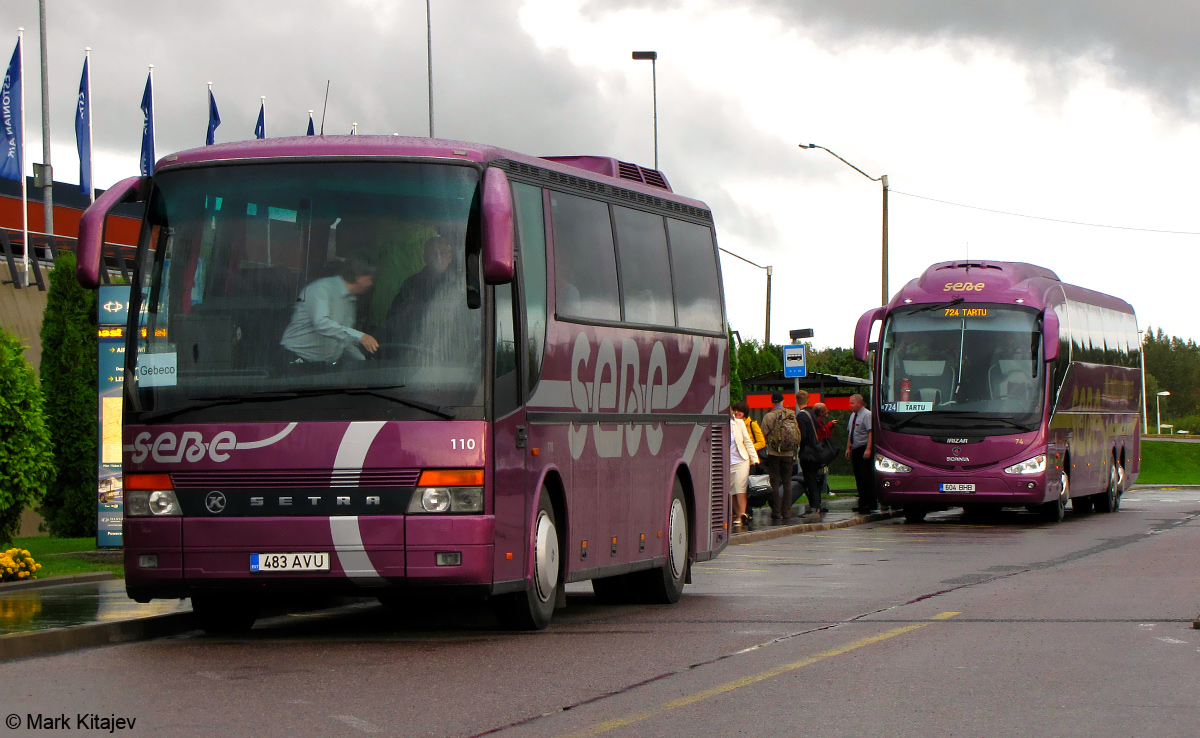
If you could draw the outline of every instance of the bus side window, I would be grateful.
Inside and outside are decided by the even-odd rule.
[[[556,283],[556,306],[558,314],[573,317],[620,321],[614,242],[608,204],[555,191],[551,197],[554,240]]]
[[[613,206],[616,228],[624,315],[627,322],[674,327],[676,321],[672,301],[671,274],[663,216],[619,206]]]
[[[711,227],[690,223],[668,217],[668,230],[677,321],[678,327],[720,332],[722,317],[715,244]]]
[[[514,317],[512,284],[508,283],[494,287],[495,312],[495,334],[493,377],[494,375],[493,396],[495,417],[502,417],[517,408],[520,404],[516,333]]]
[[[540,188],[515,182],[512,187],[516,205],[516,225],[518,240],[517,262],[522,276],[522,291],[524,296],[527,343],[527,390],[531,393],[539,377],[544,348],[547,319],[547,274],[545,225],[543,203],[543,193]]]

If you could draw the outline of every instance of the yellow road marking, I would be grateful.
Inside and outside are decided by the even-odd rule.
[[[962,613],[958,612],[943,612],[924,622],[904,626],[853,642],[845,646],[825,651],[804,659],[688,695],[666,703],[659,707],[624,717],[602,722],[576,732],[568,734],[562,738],[586,738],[599,735],[623,727],[745,687],[863,647],[920,629],[941,620],[946,620]]]
[[[732,568],[710,567],[705,566],[701,568],[704,571],[737,572],[759,572],[764,573],[768,570],[742,568]]]

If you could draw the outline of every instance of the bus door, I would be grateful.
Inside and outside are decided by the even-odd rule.
[[[522,388],[518,332],[520,325],[513,283],[494,286],[494,315],[492,371],[492,483],[496,541],[494,582],[511,582],[524,577],[528,535],[527,528],[533,502],[527,500],[528,425]]]

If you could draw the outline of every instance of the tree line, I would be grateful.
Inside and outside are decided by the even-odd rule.
[[[1200,347],[1195,340],[1168,335],[1160,328],[1147,327],[1144,342],[1144,357],[1147,419],[1150,432],[1155,433],[1157,418],[1157,406],[1161,406],[1162,423],[1174,425],[1175,430],[1187,430],[1194,434],[1200,433]],[[1170,395],[1159,398],[1156,393],[1169,390]]]

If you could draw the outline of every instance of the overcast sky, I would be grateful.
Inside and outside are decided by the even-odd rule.
[[[1192,295],[1200,234],[1195,163],[1200,156],[1200,11],[1193,4],[1155,0],[992,0],[988,3],[930,0],[432,0],[435,132],[438,136],[494,144],[537,155],[600,154],[653,166],[651,67],[630,59],[631,50],[657,50],[660,166],[676,190],[711,204],[721,247],[774,269],[771,339],[785,342],[788,328],[814,328],[816,346],[850,346],[857,316],[880,303],[881,188],[824,152],[797,148],[810,141],[835,151],[872,176],[890,175],[890,285],[892,292],[934,262],[965,257],[1034,262],[1074,283],[1120,296],[1135,305],[1141,324],[1200,339],[1200,315]],[[311,108],[320,119],[326,80],[332,81],[325,132],[345,135],[356,121],[360,133],[428,135],[425,3],[420,0],[211,0],[203,3],[142,0],[47,0],[53,160],[58,181],[78,179],[72,116],[85,45],[91,47],[97,187],[136,173],[142,116],[138,107],[149,63],[155,65],[157,156],[203,144],[207,121],[207,82],[212,81],[222,119],[218,142],[252,138],[261,95],[267,97],[267,136],[301,135]],[[37,0],[4,0],[0,7],[0,53],[7,60],[19,26],[26,27],[28,162],[41,161]],[[725,255],[723,262],[729,319],[743,337],[763,338],[766,272]],[[988,210],[1105,226],[1093,227],[995,213]]]

